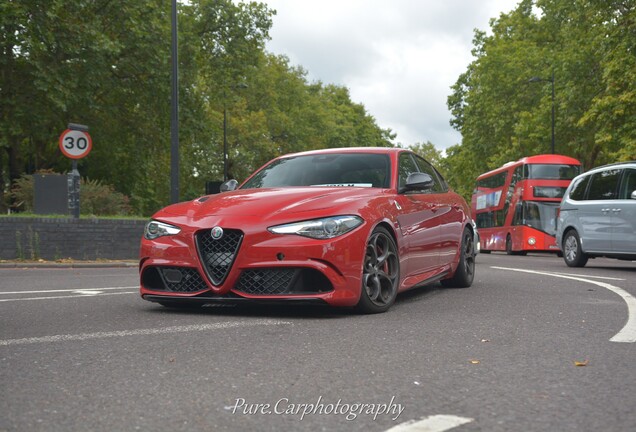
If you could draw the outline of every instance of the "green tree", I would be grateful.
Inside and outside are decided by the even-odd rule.
[[[170,3],[162,0],[47,0],[15,0],[0,3],[0,190],[3,194],[19,176],[43,169],[67,172],[71,162],[60,154],[57,137],[70,121],[89,125],[94,144],[91,154],[78,162],[81,175],[114,186],[115,190],[129,197],[134,213],[149,214],[168,203],[170,159]],[[230,0],[193,0],[179,4],[179,115],[180,187],[183,200],[203,194],[205,181],[223,178],[223,118],[226,111],[228,120],[227,136],[231,177],[242,179],[272,157],[285,153],[331,146],[393,146],[394,133],[379,127],[363,105],[351,101],[347,88],[308,82],[303,67],[291,66],[287,58],[266,53],[265,48],[275,11],[260,2],[236,3]]]
[[[549,152],[551,141],[551,85],[555,87],[556,152],[577,158],[588,168],[605,163],[636,158],[636,119],[634,115],[636,98],[636,54],[633,49],[636,44],[636,5],[633,1],[567,0],[522,0],[516,9],[491,21],[491,36],[482,31],[475,31],[473,55],[475,59],[454,85],[448,103],[452,116],[451,124],[463,134],[461,146],[449,149],[446,163],[450,170],[461,172],[473,180],[479,174],[509,161],[530,155]],[[467,183],[462,181],[461,191],[466,194],[469,189]],[[542,78],[540,82],[529,82],[532,77]]]
[[[425,143],[416,143],[410,146],[411,150],[426,160],[434,166],[439,169],[440,169],[443,158],[442,152],[436,148],[434,144],[429,141]]]

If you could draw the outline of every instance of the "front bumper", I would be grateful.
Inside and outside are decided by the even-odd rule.
[[[256,233],[244,232],[233,256],[227,251],[214,250],[206,252],[198,239],[207,234],[205,230],[192,230],[184,229],[177,235],[163,237],[150,241],[143,238],[141,248],[140,277],[142,298],[155,302],[236,303],[251,301],[273,303],[290,302],[327,304],[333,306],[353,306],[358,303],[360,297],[362,265],[366,240],[366,231],[359,229],[333,240],[314,240],[294,235],[277,235],[266,232]]]

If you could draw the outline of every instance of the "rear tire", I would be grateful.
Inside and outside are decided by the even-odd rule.
[[[462,237],[459,262],[453,278],[441,280],[441,284],[446,287],[462,288],[466,288],[471,286],[474,279],[475,267],[475,253],[473,233],[466,227],[463,232]]]
[[[576,230],[572,229],[565,234],[562,245],[564,262],[570,267],[584,267],[588,260],[588,256],[582,252],[580,240],[579,236]]]

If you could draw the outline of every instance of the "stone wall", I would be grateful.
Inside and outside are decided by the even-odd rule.
[[[0,217],[0,259],[7,260],[22,259],[31,260],[35,259],[54,260],[68,258],[79,260],[94,260],[98,259],[133,260],[138,258],[140,242],[146,220],[111,219],[35,218],[13,217]]]

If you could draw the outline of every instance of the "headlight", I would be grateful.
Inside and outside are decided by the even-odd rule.
[[[271,227],[267,229],[274,234],[294,234],[317,239],[331,239],[342,235],[352,230],[364,222],[359,216],[337,216],[312,220],[282,225]]]
[[[149,240],[152,240],[162,236],[179,234],[178,233],[182,230],[175,226],[164,223],[158,221],[152,220],[145,225],[144,233],[144,237]]]

